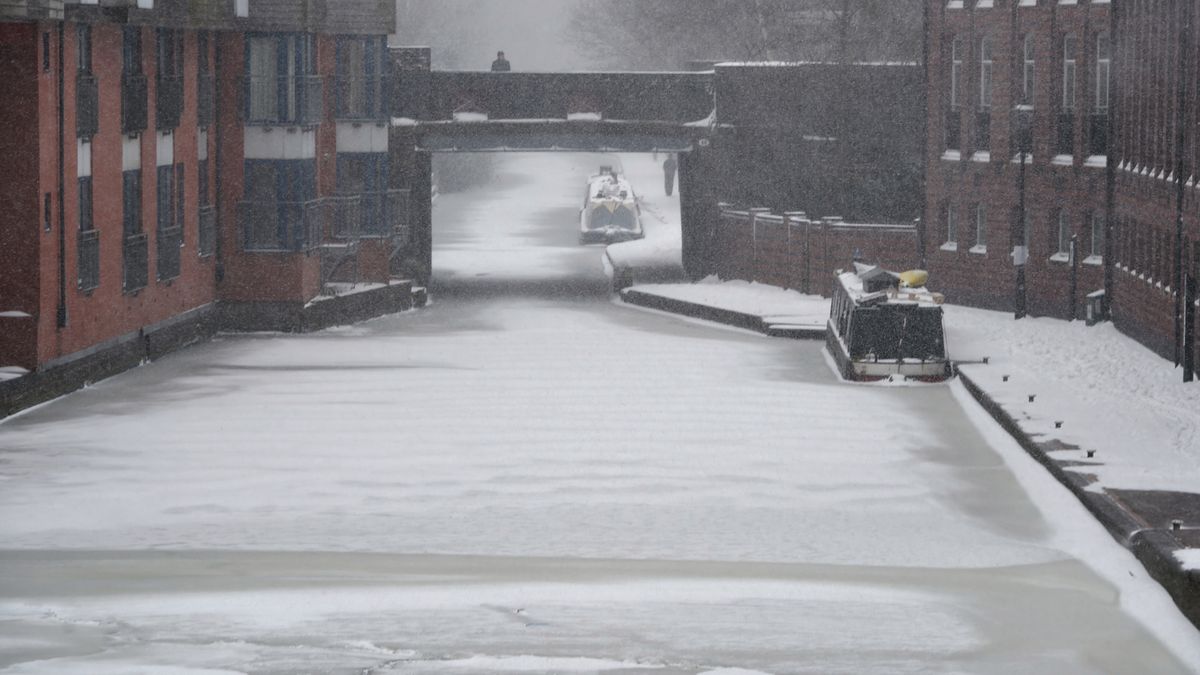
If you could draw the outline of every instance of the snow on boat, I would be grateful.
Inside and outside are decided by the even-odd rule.
[[[835,286],[826,335],[827,347],[843,376],[848,380],[867,381],[902,378],[907,380],[942,381],[952,376],[952,365],[946,354],[943,320],[943,295],[928,291],[923,285],[928,275],[918,270],[897,274],[878,267],[856,264],[856,271],[839,273]],[[908,282],[923,284],[909,287]]]
[[[635,193],[626,179],[610,167],[602,166],[599,173],[589,177],[585,198],[580,217],[580,243],[612,243],[642,238],[644,236],[640,220],[640,210]]]

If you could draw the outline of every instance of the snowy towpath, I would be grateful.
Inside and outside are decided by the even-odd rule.
[[[0,669],[10,673],[443,672],[797,672],[1182,672],[1198,651],[1164,594],[1071,500],[1042,495],[1037,468],[1023,472],[948,387],[886,388],[839,385],[817,345],[780,341],[626,309],[608,301],[598,248],[574,245],[578,188],[600,158],[520,156],[505,160],[497,188],[439,198],[433,305],[426,310],[305,336],[232,336],[183,352],[0,424]],[[661,201],[660,182],[645,191]]]

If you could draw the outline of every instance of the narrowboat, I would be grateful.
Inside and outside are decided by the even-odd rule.
[[[842,272],[837,275],[826,333],[827,347],[843,377],[853,381],[910,380],[933,382],[946,380],[953,375],[953,366],[946,353],[942,305],[944,297],[925,288],[927,273],[917,270],[897,274],[878,267],[856,263],[854,272]]]
[[[642,238],[644,235],[640,218],[640,207],[633,189],[627,180],[610,166],[601,166],[600,172],[589,177],[583,206],[580,215],[580,244],[612,243]]]

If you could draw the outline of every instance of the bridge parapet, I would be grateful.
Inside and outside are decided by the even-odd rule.
[[[574,115],[592,115],[605,120],[629,120],[684,123],[706,119],[713,110],[712,73],[562,73],[478,72],[399,70],[397,91],[402,93],[395,102],[396,116],[421,121],[450,121],[465,114],[484,115],[490,120],[564,120]]]

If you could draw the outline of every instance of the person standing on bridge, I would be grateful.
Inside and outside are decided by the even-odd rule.
[[[675,177],[677,166],[677,161],[674,153],[669,153],[663,163],[664,177],[664,183],[665,193],[668,197],[672,195],[675,181]]]
[[[507,72],[511,71],[511,64],[505,57],[505,53],[499,50],[496,60],[493,61],[491,65],[491,71],[496,72]]]

